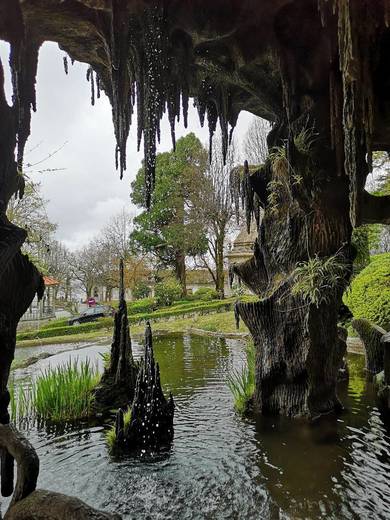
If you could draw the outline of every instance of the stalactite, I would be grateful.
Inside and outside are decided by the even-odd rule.
[[[247,232],[250,233],[251,222],[254,209],[254,191],[252,185],[250,181],[250,175],[248,163],[246,160],[244,163],[244,171],[242,181],[242,193],[243,205],[245,209],[246,224],[247,228]]]
[[[117,169],[119,169],[121,179],[126,168],[126,143],[130,127],[133,110],[131,91],[131,83],[135,78],[128,78],[129,70],[128,64],[129,58],[129,34],[131,23],[127,23],[129,16],[125,5],[119,0],[112,0],[112,8],[110,30],[106,50],[111,65],[110,70],[110,85],[105,86],[108,91],[112,106],[114,127],[114,131],[116,139],[115,161]]]
[[[231,200],[234,205],[236,220],[238,226],[240,223],[240,211],[241,191],[242,193],[241,186],[241,167],[234,167],[229,173],[229,183]]]
[[[63,59],[64,70],[66,75],[68,75],[68,63],[67,56],[64,56]]]
[[[19,173],[23,171],[23,158],[25,145],[30,134],[31,116],[31,110],[36,111],[36,97],[35,86],[37,70],[38,56],[40,44],[24,34],[21,39],[12,43],[11,48],[10,61],[12,77],[13,91],[13,102],[17,116],[17,161]]]
[[[101,92],[101,87],[100,78],[98,74],[96,74],[96,94],[98,99],[100,98]]]
[[[368,2],[354,2],[350,0],[333,0],[331,10],[324,0],[318,0],[318,6],[323,24],[327,24],[330,17],[337,13],[338,49],[338,55],[340,74],[331,69],[329,87],[330,109],[330,129],[332,145],[336,152],[339,175],[344,170],[350,180],[350,217],[353,225],[359,224],[360,212],[360,199],[366,176],[371,167],[373,124],[373,109],[374,99],[371,68],[374,61],[371,52],[375,36],[376,27],[380,22],[379,17],[383,15],[385,25],[387,24],[386,17],[387,2],[384,2],[383,14],[380,9],[373,10]],[[362,19],[366,20],[363,27],[360,22]]]
[[[115,160],[116,168],[120,170],[121,179],[126,168],[126,144],[135,104],[137,108],[137,149],[139,150],[143,139],[145,167],[145,185],[146,207],[150,206],[155,180],[156,146],[160,139],[160,122],[164,114],[168,113],[173,148],[175,148],[175,126],[182,110],[184,126],[188,126],[188,109],[190,90],[189,78],[193,59],[191,45],[186,38],[176,38],[171,35],[166,18],[165,0],[158,0],[144,7],[141,13],[133,14],[121,0],[112,0],[111,18],[109,26],[103,26],[101,31],[106,31],[105,48],[110,67],[109,79],[105,78],[103,83],[96,70],[88,69],[87,78],[91,83],[91,103],[95,103],[95,90],[98,98],[102,86],[110,98],[112,106],[115,137],[116,137]],[[212,82],[210,78],[206,77],[201,80],[201,87],[195,101],[202,127],[207,116],[209,131],[210,159],[211,161],[212,141],[219,120],[221,130],[223,158],[225,162],[228,148],[237,119],[238,114],[232,110],[231,94],[228,86]]]
[[[189,88],[187,82],[185,82],[183,86],[182,95],[183,120],[184,126],[187,130],[188,124],[188,118],[189,98]]]
[[[91,86],[91,105],[94,106],[95,102],[95,83],[94,72],[92,68],[93,67],[88,67],[86,75],[87,81],[90,82]]]

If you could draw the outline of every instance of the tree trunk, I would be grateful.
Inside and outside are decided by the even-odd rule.
[[[225,295],[224,292],[225,277],[224,272],[224,235],[217,237],[216,244],[216,282],[215,280],[216,290],[220,299],[223,299]]]
[[[105,301],[111,302],[112,298],[112,289],[111,287],[107,287],[106,290]]]
[[[315,416],[342,408],[336,394],[336,384],[346,345],[337,330],[338,310],[342,302],[342,293],[350,277],[353,255],[350,245],[351,229],[349,218],[349,192],[348,179],[344,176],[337,176],[332,150],[312,145],[310,153],[302,154],[289,138],[289,147],[280,146],[261,169],[249,176],[249,170],[243,180],[247,207],[254,211],[258,225],[258,236],[253,259],[235,267],[235,272],[261,299],[256,303],[238,303],[238,311],[252,334],[256,349],[256,389],[254,399],[255,405],[262,413],[278,413],[289,416]],[[314,282],[310,278],[304,283],[314,285],[315,293],[308,292],[296,285],[297,277],[296,266],[312,259],[323,260],[334,255],[342,265],[343,273],[334,285],[327,279],[322,281],[319,272]],[[264,217],[260,217],[259,206],[264,207]]]
[[[175,263],[175,275],[180,284],[182,288],[182,296],[186,296],[187,294],[186,277],[186,271],[185,256],[182,251],[178,251],[176,252]]]
[[[354,319],[352,322],[352,326],[358,334],[363,344],[365,350],[366,370],[371,374],[375,375],[384,370],[384,344],[381,342],[382,338],[386,333],[386,331],[377,325],[370,323],[370,321],[366,319]]]
[[[65,301],[69,301],[68,300],[71,296],[71,290],[70,281],[69,277],[66,277],[65,285],[64,290],[64,297]]]
[[[87,285],[85,288],[86,296],[87,301],[92,295],[93,286],[91,285]]]

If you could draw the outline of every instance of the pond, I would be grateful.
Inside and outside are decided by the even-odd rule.
[[[244,421],[234,413],[232,398],[226,384],[228,370],[243,364],[245,345],[239,341],[180,335],[155,338],[155,355],[160,364],[164,390],[173,392],[176,404],[175,419],[175,438],[170,456],[155,462],[130,459],[118,461],[108,456],[103,426],[82,425],[79,429],[69,429],[59,432],[49,428],[30,427],[25,433],[37,450],[41,461],[39,487],[76,495],[95,507],[119,512],[127,519],[266,519],[290,518],[379,519],[389,518],[390,504],[390,433],[376,406],[372,384],[366,381],[363,369],[364,359],[358,355],[349,355],[350,379],[349,384],[340,385],[339,394],[347,410],[337,421],[329,419],[311,427],[304,421],[290,421],[285,419],[259,418],[255,421]],[[87,357],[101,363],[99,352],[107,351],[108,345],[93,345],[77,351],[61,352],[26,369],[14,371],[14,379],[21,380],[45,367],[66,361],[69,357],[83,359]],[[143,352],[141,342],[133,341],[134,357],[139,358]]]

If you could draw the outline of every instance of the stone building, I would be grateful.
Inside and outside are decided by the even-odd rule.
[[[234,264],[239,264],[248,260],[253,256],[253,249],[255,240],[257,237],[257,232],[256,227],[254,223],[252,223],[250,233],[247,232],[246,224],[241,228],[237,236],[233,242],[230,250],[226,256],[228,260],[228,266],[230,267]]]

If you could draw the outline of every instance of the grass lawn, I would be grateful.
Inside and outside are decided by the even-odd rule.
[[[223,312],[213,312],[215,313],[188,317],[179,317],[160,320],[152,325],[152,329],[156,333],[162,332],[167,333],[182,333],[192,329],[200,329],[207,332],[234,333],[239,332],[247,334],[248,330],[242,321],[238,332],[236,329],[233,310]],[[18,347],[44,345],[63,343],[74,343],[88,341],[94,341],[107,338],[110,339],[112,334],[112,329],[100,329],[92,332],[72,334],[35,339],[24,340],[16,342]],[[131,334],[143,334],[145,327],[144,323],[143,324],[131,325]]]

